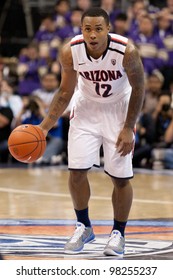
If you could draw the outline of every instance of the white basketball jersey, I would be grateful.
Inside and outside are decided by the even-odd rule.
[[[120,100],[125,97],[129,98],[131,93],[131,87],[128,80],[127,75],[122,65],[125,51],[128,39],[125,37],[116,34],[108,34],[108,45],[106,50],[103,54],[99,59],[94,59],[87,54],[86,50],[86,46],[84,40],[83,35],[78,35],[74,37],[71,41],[71,46],[73,61],[74,69],[79,73],[78,84],[78,88],[79,92],[87,98],[99,102],[104,102],[108,103],[121,101]]]

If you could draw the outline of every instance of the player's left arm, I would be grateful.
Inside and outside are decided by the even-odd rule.
[[[135,125],[143,104],[145,93],[144,68],[143,70],[143,67],[142,62],[138,52],[136,48],[133,44],[129,43],[128,43],[125,54],[123,62],[123,65],[129,80],[129,82],[132,88],[132,91],[130,99],[128,111],[126,121],[124,126],[133,129]]]
[[[134,45],[130,43],[128,43],[125,53],[123,63],[124,68],[128,77],[130,85],[131,85],[132,89],[128,110],[123,130],[121,131],[116,144],[122,156],[126,155],[132,151],[134,146],[134,137],[133,132],[137,119],[142,108],[143,103],[144,99],[145,91],[144,72],[142,62],[138,52]]]

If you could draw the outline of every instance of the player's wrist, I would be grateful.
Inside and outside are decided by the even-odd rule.
[[[47,129],[42,125],[41,124],[37,126],[42,130],[42,131],[45,136],[46,137],[48,133],[49,129]]]
[[[124,125],[124,129],[134,130],[135,125],[134,127],[134,125],[126,124]]]

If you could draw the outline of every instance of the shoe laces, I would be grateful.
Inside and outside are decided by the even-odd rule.
[[[122,237],[119,231],[115,230],[113,230],[108,243],[111,245],[115,245],[113,246],[119,245],[119,244],[121,241]]]
[[[76,226],[75,232],[74,233],[70,240],[71,243],[73,243],[77,241],[82,235],[84,233],[85,229],[84,225],[81,223],[77,223]]]

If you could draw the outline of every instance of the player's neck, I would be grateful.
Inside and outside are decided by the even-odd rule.
[[[98,53],[94,52],[87,51],[88,55],[92,58],[94,59],[98,59],[103,55],[104,51],[96,52]]]

